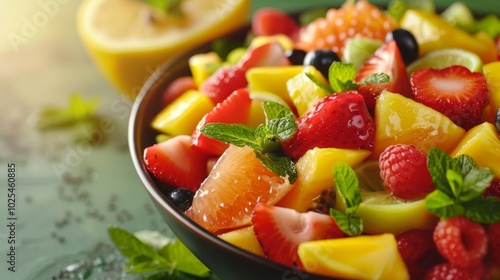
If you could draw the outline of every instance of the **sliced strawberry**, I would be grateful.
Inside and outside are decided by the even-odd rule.
[[[185,188],[195,192],[200,186],[207,175],[206,169],[207,163],[207,155],[191,149],[191,137],[186,135],[180,135],[158,144],[153,145],[145,149],[144,154],[145,165],[149,172],[161,182],[172,187]]]
[[[285,66],[291,64],[286,55],[284,50],[279,43],[275,42],[271,42],[266,44],[255,47],[250,48],[244,55],[240,60],[237,65],[242,68],[247,69],[254,67],[273,66]]]
[[[306,113],[296,120],[298,127],[297,131],[290,139],[283,142],[283,148],[286,154],[294,159],[298,159],[310,149],[317,147],[322,148],[327,148],[332,147],[350,149],[361,149],[372,150],[374,143],[375,129],[375,125],[373,120],[367,109],[363,96],[356,91],[350,91],[341,93],[329,95],[320,100]]]
[[[390,79],[387,83],[369,84],[359,86],[357,90],[365,99],[366,104],[370,112],[373,113],[374,111],[376,100],[383,90],[387,90],[394,93],[398,93],[408,97],[412,96],[411,88],[405,65],[400,52],[395,41],[393,40],[381,46],[364,64],[358,73],[355,79],[358,82],[362,81],[371,75],[377,73],[384,73],[388,75]]]
[[[198,124],[192,136],[192,144],[194,149],[198,150],[211,155],[220,156],[227,149],[229,145],[221,141],[206,136],[199,131],[205,124],[217,122],[220,123],[235,123],[246,124],[249,120],[250,109],[252,100],[250,99],[250,95],[246,87],[235,91],[227,98],[223,101],[217,104],[212,111],[205,115]]]
[[[415,100],[440,112],[447,116],[456,124],[467,130],[480,122],[482,112],[488,101],[488,92],[484,75],[477,72],[472,72],[464,66],[456,65],[442,69],[424,69],[413,72],[411,76],[411,84],[414,97]]]
[[[280,10],[271,8],[261,8],[255,12],[252,18],[252,24],[251,29],[253,34],[257,36],[268,36],[280,34],[283,34],[293,39],[297,36],[300,28],[297,22],[288,14]]]
[[[239,66],[232,65],[219,68],[218,70],[209,77],[201,84],[200,89],[203,93],[210,97],[214,104],[220,103],[225,99],[235,90],[246,87],[248,83],[246,79],[245,74],[246,70]]]
[[[332,217],[328,215],[315,212],[300,213],[292,209],[258,203],[255,207],[251,218],[256,236],[268,258],[277,262],[290,266],[294,265],[300,268],[303,267],[297,253],[297,249],[300,243],[308,241],[323,239],[340,238],[345,236]]]
[[[169,85],[165,90],[162,96],[162,106],[164,107],[166,106],[185,92],[191,89],[195,90],[197,87],[192,76],[183,76],[178,78],[173,81]]]

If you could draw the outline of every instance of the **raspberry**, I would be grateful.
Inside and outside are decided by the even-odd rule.
[[[391,191],[393,195],[401,199],[408,200],[415,200],[423,197],[428,193],[434,190],[434,186],[429,172],[427,168],[427,159],[425,155],[414,146],[410,145],[399,144],[390,146],[383,151],[379,158],[380,174],[387,189]]]
[[[490,274],[486,267],[482,264],[469,269],[460,268],[456,267],[449,263],[444,262],[434,266],[430,269],[429,269],[425,275],[424,280],[485,280],[490,279]]]
[[[488,238],[489,242],[489,253],[492,260],[493,264],[500,267],[500,223],[493,223],[495,224],[490,224],[487,229]]]
[[[500,198],[500,181],[493,181],[485,191],[484,190],[483,197],[491,196],[495,196]]]
[[[468,268],[479,265],[487,253],[488,247],[488,239],[486,231],[482,225],[471,221],[465,217],[461,216],[439,221],[433,233],[433,238],[440,253],[445,258],[454,266],[460,268]]]
[[[422,279],[422,277],[427,270],[438,263],[443,261],[442,257],[439,254],[433,240],[433,234],[432,230],[414,229],[398,234],[396,237],[399,252],[403,259],[412,279]]]

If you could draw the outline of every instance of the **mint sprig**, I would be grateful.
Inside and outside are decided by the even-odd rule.
[[[280,177],[288,177],[289,183],[294,183],[297,178],[297,172],[293,161],[288,157],[282,154],[281,149],[281,143],[291,138],[297,130],[294,114],[285,106],[276,102],[268,101],[264,101],[262,105],[265,112],[266,122],[255,128],[247,125],[241,124],[210,123],[206,124],[200,129],[201,133],[209,137],[240,147],[248,146],[253,148],[257,157],[267,168]]]
[[[176,240],[169,243],[157,250],[150,245],[142,241],[133,234],[125,230],[118,227],[109,227],[108,234],[115,247],[129,260],[126,266],[127,272],[149,274],[148,279],[201,279],[209,277],[210,273],[209,269],[190,252],[180,241]]]
[[[348,165],[344,163],[339,163],[334,166],[333,172],[335,184],[346,204],[346,208],[345,213],[333,208],[330,209],[330,214],[335,220],[337,224],[342,231],[350,236],[360,235],[363,230],[363,223],[361,218],[355,215],[356,212],[362,200],[361,194],[359,191],[359,181],[353,169]]]
[[[450,218],[458,216],[465,216],[471,220],[478,223],[493,223],[500,222],[500,200],[490,197],[483,198],[482,195],[488,187],[495,176],[489,168],[479,168],[470,156],[463,155],[453,158],[443,151],[435,148],[431,148],[428,153],[428,160],[427,164],[434,184],[437,189],[426,196],[426,206],[429,211],[442,218]]]
[[[356,77],[356,70],[355,66],[351,63],[347,63],[335,61],[329,66],[328,78],[329,86],[322,83],[315,77],[309,73],[305,73],[307,77],[326,92],[330,93],[335,93],[347,91],[352,90],[356,90],[360,85],[373,84],[384,83],[388,82],[390,78],[387,74],[383,73],[375,73],[369,76],[365,79],[357,83],[354,81]]]

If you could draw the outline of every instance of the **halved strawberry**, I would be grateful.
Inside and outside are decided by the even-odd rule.
[[[237,65],[242,68],[246,70],[253,67],[276,66],[285,66],[291,64],[286,55],[284,50],[279,43],[275,42],[272,42],[258,46],[250,48],[239,61]]]
[[[364,64],[356,76],[355,81],[359,82],[367,78],[371,75],[377,73],[384,73],[388,75],[390,79],[387,83],[369,84],[359,86],[357,90],[365,99],[366,104],[370,112],[373,113],[374,111],[376,100],[380,94],[384,89],[394,93],[398,93],[408,97],[412,96],[411,88],[405,65],[398,47],[397,46],[396,41],[393,40],[381,46]]]
[[[200,87],[201,92],[205,94],[210,97],[214,104],[220,103],[224,100],[235,90],[246,87],[248,83],[246,79],[245,74],[246,70],[239,66],[235,65],[231,65],[220,68],[203,82]]]
[[[186,135],[181,135],[172,138],[164,142],[159,143],[146,148],[144,152],[144,162],[149,172],[161,182],[169,186],[189,189],[194,192],[199,188],[202,182],[207,176],[207,157],[206,155],[191,148],[191,137]]]
[[[303,242],[308,241],[323,239],[339,238],[344,237],[344,233],[340,230],[335,221],[331,216],[315,212],[300,213],[292,209],[259,203],[255,206],[251,219],[256,236],[262,247],[264,252],[269,259],[290,266],[294,265],[301,268],[302,264],[298,256],[297,251],[298,245]]]
[[[322,148],[327,148],[331,147],[338,148],[371,150],[374,144],[375,126],[373,119],[367,109],[363,96],[356,91],[350,91],[329,95],[318,101],[315,104],[309,111],[296,120],[298,128],[295,134],[289,139],[281,143],[286,154],[294,159],[298,159],[310,149],[317,147]]]
[[[268,36],[272,35],[283,34],[293,39],[297,36],[300,28],[298,23],[288,14],[280,10],[271,8],[261,8],[255,12],[252,18],[252,24],[251,28],[254,35],[259,36]]]
[[[414,97],[415,100],[440,112],[447,116],[456,124],[467,130],[480,122],[482,112],[488,101],[488,92],[484,75],[478,72],[472,72],[465,67],[456,65],[442,69],[424,69],[413,72],[411,76],[411,84]]]
[[[249,93],[246,88],[242,88],[235,91],[223,101],[217,104],[212,111],[205,115],[198,124],[192,136],[192,145],[194,149],[198,150],[211,155],[220,156],[227,149],[229,145],[221,141],[206,136],[200,132],[201,127],[206,124],[215,122],[222,123],[235,123],[246,124],[249,120],[250,109],[252,100],[251,101]]]

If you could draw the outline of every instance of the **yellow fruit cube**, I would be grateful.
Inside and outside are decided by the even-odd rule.
[[[452,158],[462,154],[466,154],[474,159],[479,167],[489,167],[495,175],[496,179],[500,179],[500,143],[499,136],[493,124],[485,122],[474,127],[469,130],[451,154]]]
[[[258,36],[252,39],[251,43],[249,48],[252,48],[267,44],[272,42],[276,42],[279,43],[284,50],[290,50],[294,48],[294,44],[292,40],[287,36],[282,34],[276,34],[278,35],[262,36]]]
[[[489,95],[489,97],[490,115],[489,119],[495,120],[495,115],[497,111],[500,107],[500,61],[496,62],[490,63],[483,66],[483,71],[487,84]]]
[[[343,149],[333,148],[315,148],[308,151],[297,161],[296,166],[298,177],[297,182],[292,190],[282,199],[277,203],[280,206],[294,209],[299,212],[306,212],[313,204],[313,200],[320,195],[324,191],[334,186],[333,171],[333,167],[339,162],[343,162],[351,166],[359,164],[369,156],[371,152],[366,150]]]
[[[264,256],[265,255],[259,242],[257,239],[252,226],[249,226],[242,228],[218,235],[218,237],[235,246],[252,253],[257,255]]]
[[[290,107],[285,100],[279,96],[273,93],[261,91],[251,91],[250,94],[251,101],[248,125],[255,127],[265,123],[265,115],[264,110],[262,105],[263,101],[271,101],[282,104],[283,106]]]
[[[437,111],[402,95],[384,91],[377,100],[375,108],[375,120],[376,128],[374,148],[372,156],[376,158],[389,146],[395,144],[410,144],[415,146],[425,153],[433,146],[449,153],[454,149],[465,134],[465,130],[452,122],[449,118]]]
[[[188,90],[163,109],[152,121],[152,128],[169,135],[191,135],[196,126],[203,116],[212,110],[214,106],[210,98],[204,94],[196,90]]]
[[[264,91],[276,94],[285,100],[290,106],[294,106],[292,101],[288,93],[286,84],[288,80],[300,73],[304,68],[304,66],[278,66],[280,67],[272,66],[266,67],[254,67],[247,70],[246,74],[246,78],[248,82],[248,88],[252,91]]]
[[[404,262],[399,252],[396,237],[392,234],[382,234],[380,235],[361,236],[303,242],[299,245],[298,250],[299,257],[304,266],[304,269],[309,272],[342,279],[365,279],[369,280],[382,279],[395,279],[402,280],[409,279],[409,274]]]
[[[218,69],[222,64],[222,60],[218,54],[214,52],[204,53],[196,54],[190,57],[188,63],[191,73],[196,85],[199,87],[205,79],[206,79]]]
[[[309,78],[307,74],[311,75],[317,79],[321,83],[325,85],[329,85],[329,84],[325,77],[313,66],[306,66],[300,73],[288,80],[286,84],[288,93],[291,99],[297,110],[297,112],[300,116],[306,112],[317,101],[330,94],[324,90]]]

